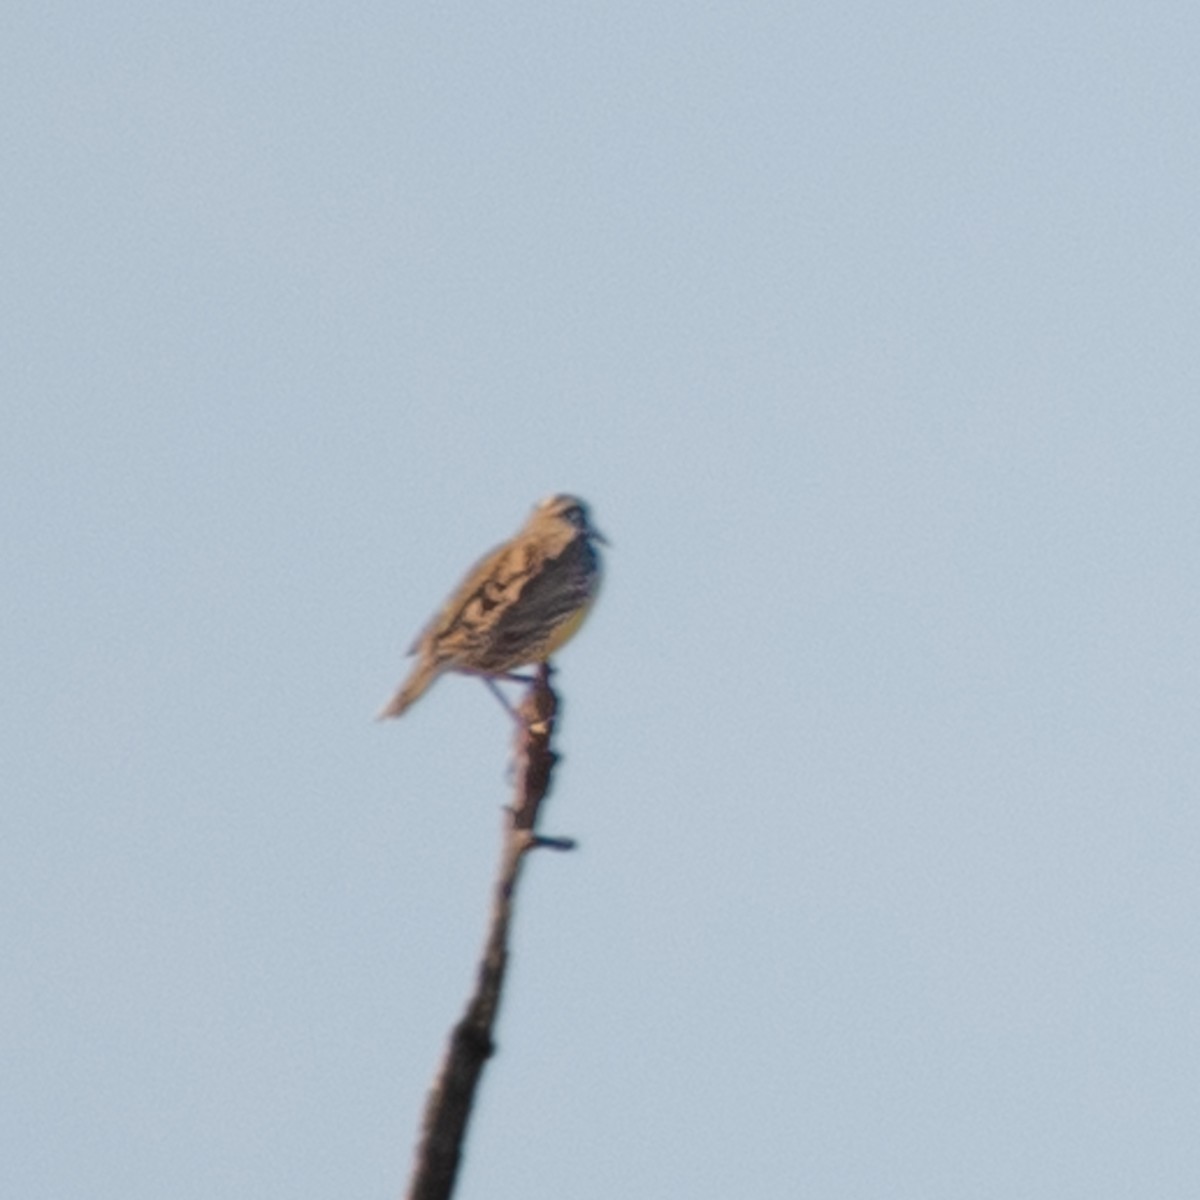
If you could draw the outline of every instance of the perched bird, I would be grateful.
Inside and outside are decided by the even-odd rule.
[[[379,714],[379,719],[399,717],[443,674],[451,671],[482,676],[493,688],[492,679],[527,664],[544,662],[577,632],[595,599],[601,579],[601,565],[596,543],[607,544],[605,538],[591,525],[588,506],[576,496],[558,494],[541,501],[518,533],[478,562],[409,649],[418,658],[406,680]]]

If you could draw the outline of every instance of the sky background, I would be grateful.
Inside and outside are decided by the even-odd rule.
[[[371,721],[405,670],[409,641],[468,566],[552,490],[581,493],[612,544],[604,593],[585,631],[560,657],[563,756],[545,830],[579,838],[579,853],[535,857],[520,895],[513,970],[458,1193],[462,1200],[779,1197],[839,1200],[1189,1200],[1200,1193],[1200,711],[1197,526],[1200,503],[1200,9],[1193,3],[676,3],[62,3],[10,5],[0,38],[0,671],[0,1194],[22,1200],[316,1200],[401,1194],[426,1091],[474,974],[498,847],[511,730],[484,687],[448,678],[397,725]]]

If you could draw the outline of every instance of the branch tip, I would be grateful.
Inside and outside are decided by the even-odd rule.
[[[531,848],[541,848],[564,852],[576,850],[579,844],[576,839],[568,837],[558,837],[535,834],[532,839]]]

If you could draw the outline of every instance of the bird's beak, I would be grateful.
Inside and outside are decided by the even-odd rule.
[[[611,541],[597,530],[593,528],[590,531],[591,538],[603,545],[607,546],[611,546]]]

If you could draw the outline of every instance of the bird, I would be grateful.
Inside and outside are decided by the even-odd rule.
[[[378,719],[399,718],[445,673],[452,672],[480,676],[504,700],[493,680],[523,666],[546,661],[578,631],[594,603],[603,574],[597,544],[608,545],[607,539],[592,525],[588,504],[572,494],[553,494],[538,503],[519,532],[478,561],[415,640],[408,653],[417,659],[406,679],[378,715]]]

